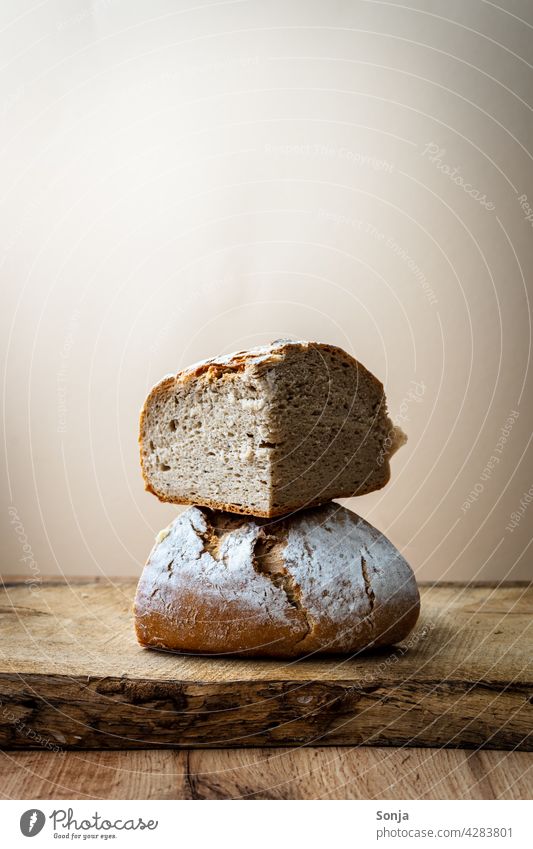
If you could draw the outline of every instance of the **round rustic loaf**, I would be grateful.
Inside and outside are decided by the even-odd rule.
[[[333,502],[278,520],[251,518],[195,507],[188,508],[158,537],[139,582],[134,607],[137,638],[142,646],[183,652],[285,657],[334,652],[351,653],[375,646],[393,644],[405,638],[418,620],[420,595],[410,566],[387,538],[359,516]]]

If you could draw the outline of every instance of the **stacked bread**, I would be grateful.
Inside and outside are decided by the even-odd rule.
[[[280,657],[336,652],[351,653],[400,641],[412,630],[419,613],[419,592],[410,566],[387,538],[366,521],[330,499],[360,495],[383,487],[390,478],[389,459],[406,437],[389,419],[382,384],[352,356],[332,345],[281,340],[268,346],[205,361],[163,380],[150,392],[141,414],[140,431],[141,464],[146,487],[162,501],[192,505],[159,534],[140,579],[134,606],[137,637],[142,646],[176,651]]]

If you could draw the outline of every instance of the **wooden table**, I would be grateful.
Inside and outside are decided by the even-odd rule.
[[[451,749],[425,749],[321,747],[315,748],[192,750],[74,751],[61,754],[34,751],[0,752],[0,792],[3,798],[28,799],[203,799],[248,798],[275,799],[530,799],[533,783],[533,754],[524,752],[470,751]]]
[[[338,657],[285,662],[178,656],[143,650],[136,645],[131,626],[131,603],[135,582],[94,580],[64,582],[51,579],[32,589],[17,580],[5,584],[0,600],[0,792],[4,798],[444,798],[527,798],[531,795],[533,770],[531,635],[533,588],[527,584],[422,586],[422,619],[413,634],[396,648],[348,659]]]

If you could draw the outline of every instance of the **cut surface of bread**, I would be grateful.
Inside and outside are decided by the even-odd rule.
[[[237,353],[200,363],[160,382],[149,394],[141,414],[140,437],[141,464],[146,487],[162,501],[203,505],[231,512],[273,517],[336,498],[363,494],[383,487],[390,478],[389,458],[405,440],[404,434],[389,420],[382,383],[350,355],[334,346],[312,342],[281,341],[265,347]]]
[[[136,633],[141,646],[181,652],[286,657],[320,653],[351,653],[382,645],[391,645],[405,638],[416,623],[419,612],[419,597],[416,581],[408,564],[386,537],[354,513],[334,503],[304,510],[282,520],[270,521],[194,507],[185,510],[158,538],[139,581],[134,607]]]

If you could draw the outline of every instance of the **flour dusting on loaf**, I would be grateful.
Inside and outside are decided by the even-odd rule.
[[[328,652],[356,652],[369,647],[395,643],[407,635],[417,620],[420,603],[412,570],[391,543],[363,519],[333,502],[274,522],[192,507],[179,516],[154,546],[140,580],[135,601],[136,630],[140,645],[176,651],[286,657]]]

